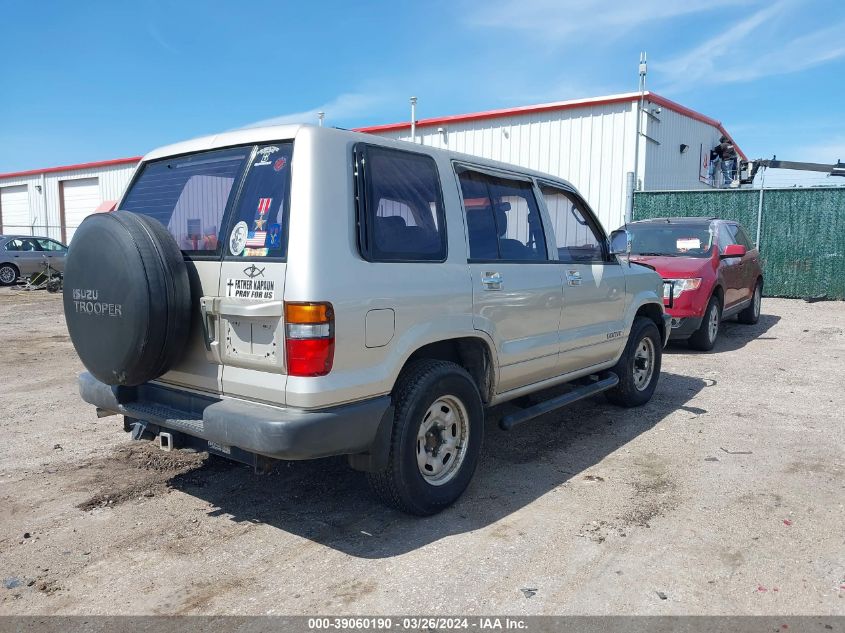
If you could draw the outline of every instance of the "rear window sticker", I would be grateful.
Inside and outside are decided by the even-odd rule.
[[[261,248],[265,246],[267,235],[267,231],[256,231],[254,232],[249,232],[246,239],[245,246],[248,248]]]
[[[269,211],[272,204],[272,198],[260,198],[258,202],[258,206],[257,210],[258,214],[264,214]]]
[[[269,299],[271,300],[275,298],[275,281],[261,278],[228,278],[226,284],[226,296],[230,297],[250,299]]]
[[[276,172],[281,171],[286,165],[286,158],[282,157],[281,157],[274,162],[273,167]]]
[[[269,248],[246,248],[244,255],[248,257],[267,257]]]
[[[682,251],[697,249],[701,249],[701,240],[698,238],[679,238],[676,242],[676,246],[677,250]]]
[[[253,164],[254,167],[263,166],[272,164],[269,159],[270,155],[280,150],[275,146],[268,146],[262,148],[258,150],[257,154],[261,159],[260,161]]]
[[[265,225],[267,221],[263,213],[260,213],[254,221],[255,225],[253,230],[259,231],[263,231]]]
[[[281,231],[281,224],[274,224],[270,226],[268,234],[268,247],[274,249],[280,247]]]
[[[230,236],[229,243],[229,248],[232,255],[240,255],[243,251],[246,245],[248,230],[248,226],[246,222],[242,221],[236,224]]]

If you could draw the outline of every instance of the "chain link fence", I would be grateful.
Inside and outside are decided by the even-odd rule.
[[[761,190],[736,190],[637,192],[634,197],[634,220],[658,217],[710,216],[739,221],[744,226],[751,237],[758,236],[765,277],[765,294],[769,296],[795,298],[825,296],[830,299],[845,300],[845,187],[817,188],[763,189],[761,202]]]

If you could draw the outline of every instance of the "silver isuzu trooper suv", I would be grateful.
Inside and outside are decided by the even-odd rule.
[[[600,391],[620,406],[637,406],[648,402],[657,384],[667,333],[662,280],[653,270],[626,261],[627,234],[621,230],[608,239],[584,199],[566,181],[510,165],[360,133],[307,126],[280,126],[237,131],[160,148],[145,156],[115,213],[90,215],[77,230],[66,261],[64,307],[70,336],[87,371],[79,377],[81,396],[102,415],[121,414],[134,439],[158,439],[162,448],[196,448],[266,469],[276,459],[294,460],[348,454],[351,467],[368,472],[374,491],[385,501],[411,514],[432,514],[456,500],[468,485],[480,456],[486,408],[562,383],[571,386],[563,394],[504,416],[499,425],[505,429]]]

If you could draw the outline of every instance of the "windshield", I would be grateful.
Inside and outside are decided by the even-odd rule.
[[[710,256],[712,247],[713,239],[709,226],[705,224],[690,224],[686,225],[668,224],[650,224],[633,224],[626,227],[631,237],[631,255],[641,255],[691,257],[705,258]]]
[[[274,144],[243,146],[162,159],[145,163],[121,203],[120,209],[150,216],[161,222],[168,230],[184,253],[196,255],[215,255],[225,246],[226,256],[261,257],[285,257],[287,244],[287,219],[293,142],[279,142]],[[235,252],[228,247],[230,229],[244,233]]]

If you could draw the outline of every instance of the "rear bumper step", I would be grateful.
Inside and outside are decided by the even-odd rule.
[[[321,410],[306,410],[258,404],[230,398],[213,398],[151,384],[134,387],[113,387],[100,382],[86,372],[79,376],[80,394],[83,400],[101,409],[154,424],[164,430],[169,430],[205,440],[221,447],[233,447],[272,458],[295,460],[366,452],[374,443],[382,417],[390,406],[390,396],[384,396]]]
[[[502,430],[509,431],[515,426],[544,414],[605,391],[615,387],[619,382],[618,376],[611,371],[600,375],[598,379],[585,384],[575,386],[573,390],[559,396],[546,400],[535,405],[507,415],[501,418],[499,425]]]

